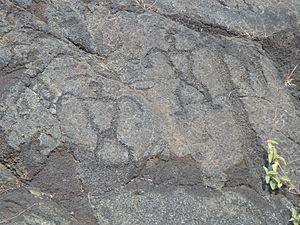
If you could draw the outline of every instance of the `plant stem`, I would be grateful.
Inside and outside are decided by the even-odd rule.
[[[299,196],[300,196],[300,192],[297,188],[296,185],[295,185],[290,181],[286,181],[288,185],[288,187],[293,187],[293,190],[296,192],[292,192],[289,190],[290,193],[295,194]],[[275,162],[278,164],[278,168],[279,167],[281,171],[284,176],[288,177],[286,173],[281,165],[277,159],[276,160]]]

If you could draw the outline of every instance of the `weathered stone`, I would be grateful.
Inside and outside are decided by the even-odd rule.
[[[272,206],[267,204],[259,205],[255,204],[253,199],[248,199],[242,195],[234,191],[224,192],[221,196],[216,193],[214,197],[194,196],[187,193],[182,189],[173,190],[171,194],[166,191],[162,193],[151,192],[143,193],[138,193],[133,191],[122,193],[116,196],[106,199],[99,200],[97,207],[97,216],[99,221],[103,224],[172,224],[176,221],[176,224],[214,224],[219,223],[228,225],[233,224],[282,224],[283,220],[279,214],[274,214]],[[285,216],[286,221],[289,216]],[[264,208],[260,210],[263,206]]]
[[[289,208],[299,200],[287,194],[285,189],[276,195],[271,194],[264,188],[262,167],[265,162],[265,140],[271,138],[280,142],[280,151],[289,163],[286,168],[292,179],[296,181],[300,179],[299,164],[299,70],[294,71],[294,86],[284,86],[284,75],[299,62],[299,1],[295,0],[283,4],[275,1],[222,1],[218,0],[184,1],[157,1],[153,7],[149,1],[101,1],[85,0],[57,1],[0,0],[0,186],[0,224],[164,224],[285,224],[288,220]]]

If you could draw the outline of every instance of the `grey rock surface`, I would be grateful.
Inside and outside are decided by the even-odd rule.
[[[266,154],[265,141],[270,138],[279,141],[281,153],[288,160],[287,170],[292,179],[300,181],[300,71],[295,70],[293,86],[284,86],[284,75],[300,62],[300,2],[296,0],[282,1],[234,0],[194,0],[190,1],[168,0],[157,0],[154,6],[149,1],[110,0],[0,0],[0,224],[19,225],[24,224],[35,225],[167,225],[222,224],[226,225],[271,224],[286,224],[289,218],[289,208],[294,204],[299,204],[299,200],[284,189],[276,193],[269,191],[262,180]]]

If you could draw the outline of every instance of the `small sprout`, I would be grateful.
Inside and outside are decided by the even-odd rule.
[[[283,169],[283,165],[285,165],[286,161],[283,157],[279,155],[277,150],[276,148],[277,142],[272,140],[268,140],[267,142],[268,146],[268,157],[269,167],[271,168],[264,167],[265,173],[265,179],[266,183],[270,185],[271,189],[274,190],[281,188],[284,184],[289,187],[295,188],[291,183],[291,181],[289,177],[288,177]],[[280,171],[277,170],[280,169]]]

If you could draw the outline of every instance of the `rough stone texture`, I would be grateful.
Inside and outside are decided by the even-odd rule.
[[[300,87],[299,70],[294,73],[295,86],[285,87],[283,78],[300,60],[300,2],[296,0],[283,1],[233,0],[198,0],[188,1],[170,0],[158,1],[151,10],[145,9],[135,1],[57,0],[0,0],[0,224],[62,224],[112,225],[159,224],[228,224],[286,224],[289,218],[289,207],[300,202],[284,190],[272,194],[262,181],[263,174],[262,167],[265,163],[265,140],[271,138],[279,141],[282,153],[289,163],[288,171],[293,180],[300,181],[299,163],[300,155]]]

